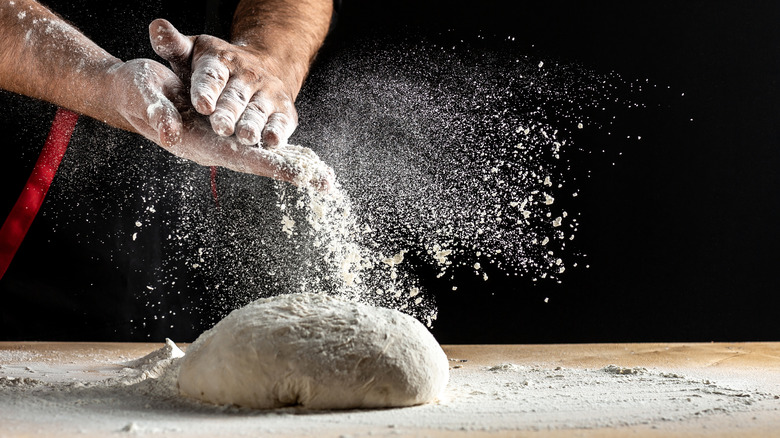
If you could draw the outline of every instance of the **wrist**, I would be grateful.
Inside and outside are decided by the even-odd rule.
[[[257,63],[256,67],[265,70],[278,79],[284,86],[284,91],[294,101],[302,86],[308,72],[309,66],[309,62],[306,54],[296,53],[296,49],[284,50],[279,50],[275,47],[271,47],[265,44],[254,44],[241,41],[234,44],[251,53],[253,58]]]
[[[125,114],[122,110],[123,106],[121,100],[124,95],[122,91],[122,82],[126,82],[127,78],[120,74],[127,63],[117,58],[108,60],[105,64],[95,76],[93,103],[89,105],[90,110],[95,112],[92,114],[86,114],[94,118],[114,127],[134,132],[135,130]]]
[[[235,12],[232,30],[232,43],[238,46],[255,50],[260,53],[260,57],[268,66],[260,66],[267,69],[273,69],[272,73],[277,75],[288,87],[291,99],[295,99],[309,70],[310,66],[328,31],[332,14],[333,0],[241,0]]]

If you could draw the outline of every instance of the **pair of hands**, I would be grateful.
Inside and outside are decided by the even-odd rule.
[[[251,48],[238,46],[209,35],[183,36],[166,20],[158,19],[150,24],[150,39],[155,52],[170,63],[171,69],[151,59],[137,59],[118,64],[111,69],[111,90],[118,112],[137,132],[178,156],[205,166],[219,166],[242,172],[266,176],[300,185],[311,185],[319,189],[328,189],[333,179],[332,172],[308,149],[287,145],[287,140],[297,126],[297,114],[292,101],[299,85],[284,82],[283,68],[279,61]]]

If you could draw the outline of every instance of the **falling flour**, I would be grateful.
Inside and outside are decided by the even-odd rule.
[[[118,148],[118,134],[108,131],[92,136],[67,154],[50,197],[52,219],[62,228],[112,217],[131,217],[145,225],[131,231],[120,230],[109,236],[87,229],[76,240],[118,241],[111,258],[138,250],[152,224],[164,223],[158,266],[149,266],[149,280],[136,293],[140,308],[132,322],[131,336],[168,333],[169,326],[186,319],[188,336],[195,336],[231,311],[261,297],[317,291],[368,304],[402,310],[431,327],[437,318],[436,295],[469,290],[458,285],[466,274],[488,281],[497,277],[516,276],[519,287],[504,293],[516,293],[538,282],[559,282],[579,264],[583,249],[576,247],[581,218],[575,200],[579,191],[575,160],[591,151],[578,135],[593,135],[611,129],[613,109],[638,106],[631,100],[634,86],[613,73],[601,74],[563,62],[547,63],[514,49],[472,57],[467,44],[453,50],[426,41],[391,46],[367,44],[328,60],[313,71],[297,102],[303,123],[290,141],[313,149],[291,146],[289,157],[275,157],[301,180],[288,184],[220,169],[215,179],[218,208],[208,187],[208,169],[173,158],[148,143]],[[333,167],[335,179],[328,193],[304,188],[321,171],[321,162]],[[105,190],[140,190],[140,195],[106,199]],[[82,207],[69,208],[75,198]]]

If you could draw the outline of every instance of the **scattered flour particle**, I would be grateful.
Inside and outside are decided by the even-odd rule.
[[[580,123],[582,122],[578,123],[577,128],[579,129],[583,129],[584,127],[582,123]]]
[[[386,264],[391,267],[393,267],[403,262],[404,258],[404,254],[406,253],[406,250],[403,250],[389,258],[386,258],[382,261]]]
[[[137,233],[133,233],[132,238],[132,239],[134,242],[137,238]]]
[[[542,62],[541,60],[538,65],[538,68],[542,68],[544,64],[543,60]]]
[[[478,262],[473,265],[473,267],[476,271],[477,270],[481,269],[481,264]]]
[[[543,246],[548,244],[550,240],[548,237],[545,237],[543,241],[542,240],[541,245],[543,245]]]
[[[562,217],[558,217],[554,219],[552,225],[553,223],[553,227],[560,227],[562,224]]]
[[[453,286],[452,289],[454,291],[455,291],[459,288],[457,286]]]
[[[545,193],[544,195],[545,197],[545,203],[546,205],[550,205],[554,203],[554,197],[551,196]]]
[[[487,281],[488,279],[488,275],[485,273],[483,273],[483,281]]]
[[[143,224],[139,221],[136,221],[135,224],[136,227],[141,227],[142,225]]]
[[[410,297],[414,297],[418,295],[420,291],[419,290],[417,287],[413,287],[410,291],[409,295]]]
[[[452,250],[441,250],[439,251],[438,251],[434,254],[434,258],[437,262],[440,265],[444,265],[448,263],[447,257],[452,254]]]
[[[503,364],[496,365],[487,369],[489,370],[487,371],[496,372],[517,371],[521,371],[521,367],[517,365],[509,363],[505,363]]]
[[[544,180],[544,185],[549,187],[553,185],[552,184],[551,180],[549,176],[546,176]]]
[[[123,432],[127,432],[136,434],[141,432],[141,428],[135,423],[131,422],[127,424],[120,430]]]
[[[545,303],[548,303],[549,301],[549,297],[546,297],[544,300]]]
[[[26,12],[24,11],[20,11],[17,16],[20,21],[26,17]]]
[[[293,236],[293,229],[295,225],[295,221],[293,219],[286,215],[285,214],[282,218],[283,231],[289,236]]]

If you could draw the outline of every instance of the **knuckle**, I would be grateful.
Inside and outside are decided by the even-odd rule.
[[[242,67],[240,75],[245,82],[250,84],[254,84],[258,87],[261,87],[263,83],[263,77],[261,73],[252,68]]]
[[[262,105],[256,102],[252,101],[247,106],[245,110],[245,114],[252,116],[262,116],[263,118],[267,118],[268,112],[266,108]]]
[[[228,64],[233,64],[236,58],[236,55],[234,51],[223,48],[217,50],[216,55],[217,59],[223,63]]]
[[[221,81],[226,79],[224,74],[221,70],[209,65],[202,68],[200,72],[204,79],[208,79],[216,81]]]
[[[240,87],[229,87],[224,90],[222,94],[222,98],[230,103],[235,103],[233,102],[242,103],[248,101],[248,92],[244,88]]]

